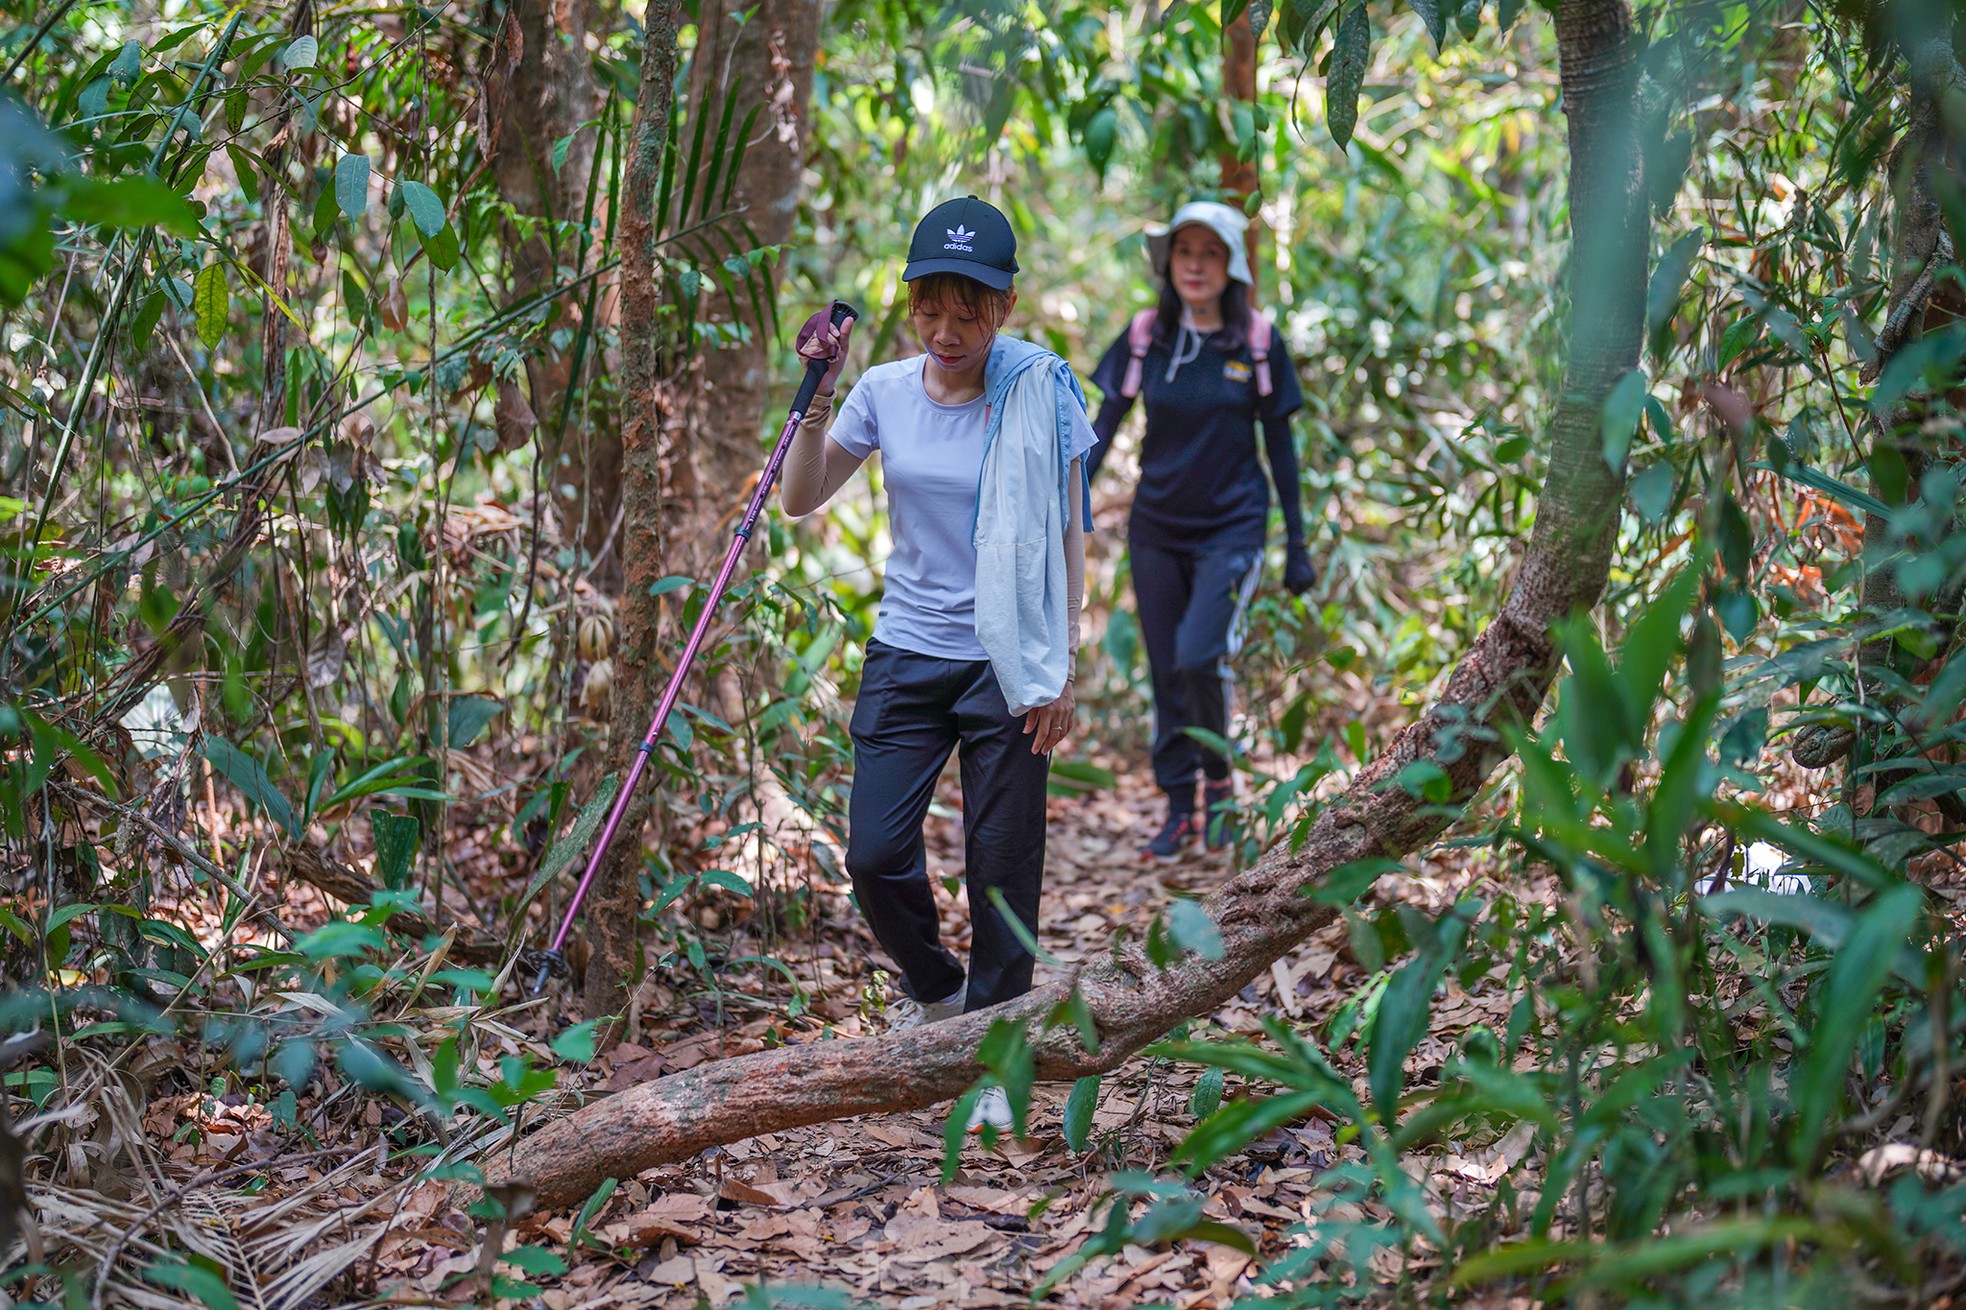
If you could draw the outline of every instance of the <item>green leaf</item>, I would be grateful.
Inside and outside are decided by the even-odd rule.
[[[1406,0],[1407,7],[1420,17],[1430,33],[1438,51],[1444,41],[1445,31],[1444,19],[1437,0]]]
[[[1218,1066],[1205,1069],[1191,1096],[1189,1107],[1191,1114],[1198,1119],[1205,1119],[1219,1108],[1223,1098],[1225,1076],[1223,1070]]]
[[[1789,461],[1777,469],[1772,464],[1759,462],[1752,466],[1758,470],[1771,470],[1790,480],[1822,492],[1853,511],[1889,517],[1893,512],[1892,508],[1881,500],[1844,482],[1795,461]]]
[[[473,745],[486,726],[502,712],[503,707],[499,701],[489,696],[474,695],[454,698],[450,701],[447,719],[447,735],[452,749],[461,749]]]
[[[108,181],[83,178],[71,179],[60,211],[72,221],[133,231],[159,225],[181,237],[195,237],[200,230],[197,217],[185,198],[159,180],[146,176],[135,176]]]
[[[1716,359],[1716,369],[1724,369],[1750,347],[1759,334],[1760,322],[1751,315],[1736,320],[1723,332]]]
[[[319,43],[317,38],[311,35],[304,35],[293,40],[281,54],[280,61],[283,67],[290,71],[317,67],[319,51]]]
[[[1183,899],[1174,902],[1169,908],[1167,921],[1169,933],[1175,945],[1183,951],[1192,951],[1209,960],[1224,959],[1225,950],[1219,927],[1198,901]]]
[[[376,854],[376,876],[384,888],[395,890],[407,887],[409,873],[419,843],[421,826],[417,817],[378,810],[371,813],[370,819]]]
[[[1051,781],[1061,785],[1070,792],[1083,792],[1113,788],[1116,784],[1116,777],[1111,770],[1083,760],[1058,760],[1052,764],[1049,776]]]
[[[160,320],[167,301],[161,292],[152,292],[140,305],[132,321],[131,338],[133,348],[139,355],[145,351],[151,335]]]
[[[999,915],[1003,925],[1009,929],[1023,947],[1028,950],[1041,962],[1055,966],[1058,962],[1042,945],[1031,930],[1011,908],[1000,887],[990,887],[985,896]]]
[[[1383,874],[1398,870],[1401,866],[1399,861],[1385,857],[1371,857],[1340,866],[1327,873],[1321,883],[1306,888],[1304,894],[1312,900],[1329,905],[1349,905],[1363,895]]]
[[[419,230],[419,239],[425,252],[435,267],[442,271],[447,271],[455,267],[461,255],[461,249],[454,229],[446,222],[434,236],[425,237]]]
[[[426,239],[435,237],[448,224],[444,203],[430,187],[418,181],[404,181],[399,184],[397,191],[419,234]]]
[[[1349,145],[1357,122],[1359,99],[1368,62],[1371,33],[1369,18],[1364,3],[1354,4],[1340,22],[1331,54],[1326,81],[1327,120],[1330,134],[1341,150]]]
[[[1322,1106],[1325,1098],[1317,1092],[1298,1092],[1276,1097],[1241,1099],[1226,1104],[1191,1131],[1174,1152],[1170,1163],[1187,1166],[1192,1175],[1235,1153],[1272,1130]]]
[[[126,88],[135,83],[142,74],[142,46],[138,41],[130,40],[125,43],[115,59],[107,69],[107,76]]]
[[[564,1258],[549,1249],[539,1246],[528,1245],[516,1247],[499,1257],[502,1261],[533,1275],[558,1276],[568,1273],[568,1266]]]
[[[520,905],[529,904],[541,889],[578,855],[584,853],[614,800],[620,784],[619,776],[610,774],[601,781],[594,794],[580,811],[574,824],[567,834],[555,844],[527,889]]]
[[[342,155],[336,164],[335,175],[335,195],[339,207],[344,214],[352,218],[360,218],[368,210],[371,163],[366,154],[350,152]]]
[[[288,799],[276,788],[261,764],[222,738],[210,737],[205,740],[202,755],[255,806],[261,810],[290,836],[297,835],[295,813]]]
[[[1389,1129],[1395,1123],[1406,1058],[1426,1033],[1433,995],[1472,917],[1459,906],[1436,922],[1433,938],[1422,947],[1419,954],[1396,972],[1381,995],[1366,1036],[1369,1086],[1380,1117]]]
[[[1088,159],[1099,172],[1103,174],[1112,155],[1117,135],[1118,118],[1116,110],[1109,105],[1096,111],[1086,125],[1083,136],[1084,145]]]
[[[1631,480],[1629,492],[1634,507],[1647,525],[1656,526],[1665,520],[1671,510],[1675,487],[1675,476],[1671,464],[1661,462],[1646,469]]]
[[[747,898],[754,896],[754,888],[746,879],[732,871],[718,868],[703,870],[699,875],[699,880],[704,886],[721,888]]]
[[[209,1258],[198,1257],[196,1262],[156,1262],[144,1267],[144,1277],[154,1283],[196,1296],[210,1310],[239,1310],[239,1304],[223,1275],[209,1266]]]
[[[382,948],[385,944],[381,931],[372,925],[341,920],[332,920],[326,924],[301,938],[294,945],[295,950],[315,963],[336,958],[359,957],[369,951]]]
[[[1068,1099],[1064,1114],[1063,1129],[1068,1146],[1074,1151],[1085,1151],[1101,1085],[1101,1076],[1093,1075],[1076,1080]]]
[[[1670,320],[1681,298],[1686,280],[1706,240],[1705,228],[1697,228],[1678,238],[1659,259],[1648,286],[1646,314],[1648,334],[1656,332]]]
[[[343,1074],[367,1091],[416,1097],[422,1091],[400,1064],[367,1041],[352,1038],[341,1045],[337,1062]]]
[[[229,314],[229,290],[224,263],[213,263],[200,270],[194,284],[194,309],[199,340],[209,349],[215,348],[225,335]]]
[[[1793,1158],[1798,1167],[1813,1169],[1820,1146],[1832,1125],[1839,1123],[1852,1056],[1860,1036],[1874,1012],[1877,998],[1924,907],[1924,894],[1916,887],[1901,885],[1885,891],[1863,910],[1820,988],[1820,1009],[1801,1071],[1794,1083],[1796,1137]]]
[[[584,1064],[590,1062],[594,1058],[596,1047],[596,1031],[603,1019],[593,1019],[575,1025],[551,1040],[550,1045],[555,1054],[570,1062]]]
[[[1606,463],[1615,471],[1623,472],[1632,441],[1643,413],[1647,392],[1647,379],[1642,369],[1632,369],[1623,375],[1614,385],[1604,401],[1601,414],[1601,436]]]
[[[1845,906],[1811,895],[1775,893],[1760,887],[1742,887],[1699,898],[1699,909],[1716,919],[1743,917],[1759,923],[1779,925],[1805,932],[1825,949],[1836,950],[1846,940],[1856,916]]]

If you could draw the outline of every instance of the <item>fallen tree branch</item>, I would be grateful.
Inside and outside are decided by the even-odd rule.
[[[214,862],[204,857],[178,833],[157,822],[139,807],[118,802],[102,794],[79,786],[56,784],[56,791],[65,800],[81,803],[101,813],[115,816],[120,822],[131,823],[190,865],[241,899],[250,914],[262,919],[278,937],[290,940],[291,934],[272,912],[251,891]]]
[[[607,1097],[500,1149],[484,1168],[490,1187],[524,1186],[543,1209],[576,1204],[602,1183],[745,1137],[863,1113],[923,1108],[961,1094],[982,1072],[975,1052],[993,1020],[1029,1022],[1039,1080],[1061,1081],[1110,1070],[1184,1019],[1217,1008],[1338,912],[1304,893],[1334,872],[1363,859],[1404,856],[1441,833],[1507,754],[1506,731],[1532,720],[1559,664],[1552,625],[1598,601],[1608,574],[1625,473],[1604,457],[1602,407],[1611,387],[1636,365],[1643,326],[1648,220],[1643,197],[1632,21],[1624,0],[1561,0],[1555,13],[1571,151],[1572,307],[1565,383],[1551,422],[1551,453],[1533,538],[1503,609],[1454,670],[1438,703],[1400,734],[1318,818],[1299,850],[1282,842],[1205,903],[1224,941],[1220,960],[1190,956],[1162,971],[1121,953],[1015,1001],[957,1019],[864,1041],[824,1041],[710,1063]],[[1089,1053],[1071,1025],[1037,1031],[1074,985],[1083,993],[1098,1032],[1097,1048]],[[1424,760],[1448,776],[1452,805],[1426,803],[1399,785],[1404,770]]]
[[[367,876],[306,844],[280,848],[279,854],[289,872],[330,896],[348,905],[366,905],[373,899],[377,889]],[[486,938],[460,938],[450,943],[449,958],[468,964],[494,964],[503,959],[506,947],[502,941]],[[448,930],[418,911],[399,908],[390,917],[386,927],[397,933],[418,938],[440,935]]]

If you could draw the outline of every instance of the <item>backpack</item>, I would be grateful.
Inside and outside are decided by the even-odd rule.
[[[1131,318],[1127,335],[1130,357],[1120,390],[1121,396],[1131,399],[1139,395],[1142,383],[1144,361],[1150,347],[1158,310],[1145,308]],[[1249,312],[1248,336],[1259,396],[1269,397],[1273,389],[1269,358],[1273,327],[1270,319],[1252,307]]]

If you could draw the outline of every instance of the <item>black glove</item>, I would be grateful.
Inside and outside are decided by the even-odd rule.
[[[1285,588],[1294,596],[1301,596],[1316,584],[1317,572],[1304,542],[1294,540],[1287,543],[1283,580]]]

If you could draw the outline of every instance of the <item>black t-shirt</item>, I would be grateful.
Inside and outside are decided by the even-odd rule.
[[[1288,433],[1279,421],[1302,407],[1303,399],[1295,369],[1279,334],[1272,330],[1269,352],[1272,393],[1259,396],[1252,355],[1246,342],[1233,351],[1221,350],[1222,332],[1207,335],[1198,356],[1182,365],[1171,382],[1167,378],[1171,349],[1156,342],[1144,358],[1140,400],[1145,404],[1145,428],[1130,532],[1153,542],[1180,546],[1205,541],[1225,547],[1262,546],[1270,503],[1270,486],[1257,451],[1256,430],[1259,421]],[[1131,405],[1118,394],[1131,356],[1124,331],[1105,353],[1090,380],[1105,396],[1100,425],[1101,447],[1093,452],[1093,468],[1102,461],[1119,418]],[[1292,484],[1278,493],[1296,499],[1294,453],[1282,473]]]

